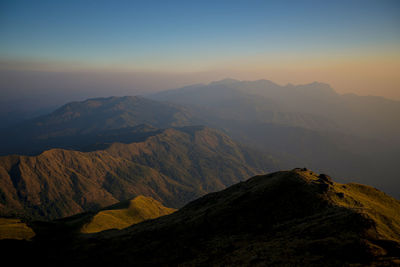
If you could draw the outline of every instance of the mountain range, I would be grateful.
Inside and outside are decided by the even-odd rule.
[[[22,154],[37,154],[47,149],[56,148],[80,148],[81,146],[93,143],[93,138],[98,139],[97,142],[102,142],[101,135],[110,135],[113,130],[123,130],[145,124],[157,128],[163,128],[195,125],[199,124],[185,108],[180,106],[156,101],[137,96],[133,97],[114,97],[89,99],[85,101],[68,103],[61,107],[50,113],[18,124],[13,127],[0,130],[0,137],[1,155],[13,154],[17,153]],[[114,135],[119,133],[114,131]],[[117,137],[114,141],[118,141]]]
[[[115,142],[98,144],[89,152],[61,149],[47,150],[35,156],[13,155],[0,157],[0,215],[5,216],[16,216],[20,218],[39,219],[55,219],[111,205],[138,195],[149,196],[171,208],[178,208],[190,201],[206,193],[219,190],[255,174],[276,169],[276,164],[273,159],[237,144],[226,135],[216,130],[201,126],[188,126],[184,127],[152,131],[150,136],[141,142],[123,143]],[[140,130],[149,128],[139,126]]]
[[[301,85],[294,85],[290,84],[282,86],[267,80],[249,81],[242,81],[231,79],[226,79],[206,84],[193,85],[177,89],[164,91],[150,96],[155,99],[191,106],[207,111],[218,118],[241,121],[255,121],[265,123],[274,123],[283,125],[294,126],[315,130],[330,131],[335,131],[363,137],[388,141],[399,144],[400,129],[399,118],[393,114],[400,114],[400,102],[379,97],[369,96],[359,96],[352,94],[339,95],[327,84],[317,82]]]
[[[0,133],[1,154],[6,155],[0,158],[0,214],[41,219],[54,219],[107,206],[140,195],[150,196],[169,207],[178,208],[205,193],[222,189],[226,186],[257,173],[299,166],[308,166],[320,172],[325,170],[343,182],[354,181],[373,185],[397,197],[400,190],[397,167],[397,156],[400,152],[400,147],[382,140],[371,139],[365,136],[356,136],[340,127],[340,112],[328,107],[329,101],[343,106],[348,96],[337,95],[328,85],[316,83],[298,86],[280,86],[268,81],[247,82],[234,80],[223,80],[205,85],[196,85],[151,95],[154,100],[142,97],[120,97],[98,98],[69,103],[49,114],[27,121]],[[200,147],[193,147],[195,132],[204,134]],[[324,102],[329,112],[306,106]],[[146,144],[149,148],[138,153],[134,152],[141,144]],[[216,139],[224,141],[215,147],[208,140]],[[197,126],[199,123],[219,130]],[[176,148],[173,152],[175,158],[171,158],[170,148]],[[376,107],[379,100],[372,102],[371,106]],[[300,106],[293,105],[297,98]],[[376,127],[371,119],[371,127]],[[138,176],[146,176],[143,181]],[[396,127],[395,118],[392,127]],[[166,139],[158,141],[161,136]],[[17,153],[25,155],[8,155]],[[393,110],[395,105],[390,101]]]
[[[3,261],[21,265],[69,266],[74,265],[140,265],[181,265],[185,266],[224,265],[263,266],[267,265],[306,266],[387,266],[400,265],[400,202],[377,189],[360,183],[371,184],[399,198],[400,186],[397,167],[400,151],[399,102],[379,98],[337,94],[329,85],[319,83],[281,86],[266,80],[249,82],[226,79],[204,85],[194,85],[150,95],[100,98],[68,103],[48,114],[0,130],[0,249]]]
[[[259,150],[265,151],[279,159],[283,168],[293,168],[297,166],[307,166],[317,171],[328,172],[337,177],[342,177],[342,182],[350,181],[371,184],[398,197],[400,190],[399,175],[397,168],[400,151],[400,102],[372,96],[341,95],[335,92],[329,85],[315,82],[310,84],[281,86],[268,80],[250,81],[241,81],[229,79],[205,84],[199,84],[149,95],[153,99],[185,106],[194,115],[210,127],[221,129],[235,140]]]

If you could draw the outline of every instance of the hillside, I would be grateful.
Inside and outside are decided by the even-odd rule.
[[[99,235],[96,251],[109,256],[117,255],[121,261],[139,264],[180,263],[202,265],[229,265],[233,264],[248,265],[283,264],[300,265],[342,265],[346,263],[357,264],[389,264],[400,263],[400,202],[371,187],[359,184],[341,184],[333,182],[329,176],[302,169],[296,169],[292,171],[279,172],[268,175],[258,176],[235,185],[221,192],[213,193],[192,202],[171,216],[116,232]],[[88,249],[82,258],[91,263],[90,254],[92,250]],[[172,246],[165,248],[158,242],[172,242]],[[146,236],[152,236],[154,240],[150,244]],[[145,241],[147,247],[141,248]],[[162,232],[164,237],[158,237]]]
[[[62,239],[60,234],[46,237],[42,228],[34,242],[18,243],[0,242],[0,246],[10,251],[19,244],[19,248],[26,248],[31,260],[38,260],[43,263],[62,262],[66,266],[79,263],[89,265],[100,264],[127,265],[222,265],[263,266],[267,265],[304,266],[341,266],[345,265],[392,266],[400,263],[400,202],[374,188],[359,184],[342,184],[334,182],[329,176],[304,169],[296,169],[257,176],[234,185],[222,191],[209,194],[192,202],[173,214],[134,225],[125,229],[102,232],[98,234],[67,236]],[[36,253],[45,249],[49,258],[38,257]]]
[[[15,155],[0,157],[0,215],[46,220],[64,217],[83,212],[102,208],[141,195],[151,197],[169,207],[178,208],[201,195],[221,189],[255,174],[274,169],[276,164],[269,158],[251,151],[237,144],[221,132],[204,127],[185,127],[161,130],[141,142],[103,144],[101,149],[87,152],[59,149],[52,149],[35,156],[23,156]]]

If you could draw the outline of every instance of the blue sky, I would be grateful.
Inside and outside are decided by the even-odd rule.
[[[244,72],[266,72],[273,67],[291,71],[303,67],[305,60],[315,67],[323,61],[334,62],[340,56],[343,62],[373,56],[384,61],[400,54],[400,1],[377,0],[317,1],[185,1],[73,1],[40,1],[0,0],[0,62],[3,68],[79,70],[82,66],[87,69],[159,71],[206,71],[228,69]]]
[[[353,49],[361,45],[370,46],[391,46],[400,44],[400,1],[225,1],[40,1],[17,1],[1,1],[0,26],[1,41],[0,48],[2,58],[65,61],[74,60],[86,62],[97,62],[135,60],[141,63],[157,63],[157,58],[191,58],[195,60],[208,55],[223,57],[267,52],[316,50],[322,51]]]

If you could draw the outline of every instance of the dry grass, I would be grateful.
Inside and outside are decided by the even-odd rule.
[[[165,207],[159,202],[149,197],[142,196],[138,196],[129,202],[129,206],[127,208],[104,210],[99,212],[94,216],[90,222],[84,225],[81,229],[81,233],[94,233],[110,229],[122,229],[141,222],[146,220],[158,218],[158,217],[170,214],[177,210]]]
[[[17,219],[0,218],[0,239],[6,239],[29,240],[35,236],[35,234],[33,230],[25,223],[18,219]]]
[[[372,219],[376,224],[377,237],[400,242],[400,202],[380,191],[372,187],[353,183],[348,184],[335,184],[334,191],[338,193],[342,193],[344,197],[338,197],[338,195],[333,195],[332,200],[338,205],[355,210]]]
[[[373,187],[355,183],[344,184],[336,183],[332,181],[332,183],[326,195],[330,202],[335,205],[349,209],[362,214],[375,222],[376,232],[377,238],[382,239],[386,239],[400,242],[400,202],[397,200]],[[308,170],[306,171],[297,171],[297,173],[310,182],[318,182],[320,179],[317,173]]]

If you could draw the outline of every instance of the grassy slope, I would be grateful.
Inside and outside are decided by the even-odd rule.
[[[138,196],[122,205],[121,204],[116,206],[111,209],[107,209],[100,211],[93,216],[90,222],[83,225],[81,229],[81,233],[94,233],[110,229],[122,229],[146,220],[151,219],[170,214],[176,211],[175,209],[165,207],[159,202],[151,198],[143,196]],[[127,203],[129,207],[124,207]]]
[[[342,184],[333,182],[328,175],[329,191],[326,192],[326,197],[331,204],[354,211],[374,221],[376,227],[374,235],[378,238],[382,238],[395,241],[400,243],[400,202],[381,191],[373,187],[355,183]],[[300,172],[301,176],[308,181],[312,182],[318,182],[320,178],[314,172],[308,171],[310,172]]]
[[[11,239],[24,240],[22,239],[28,240],[32,239],[35,235],[35,232],[25,223],[18,219],[0,218],[0,239]]]

